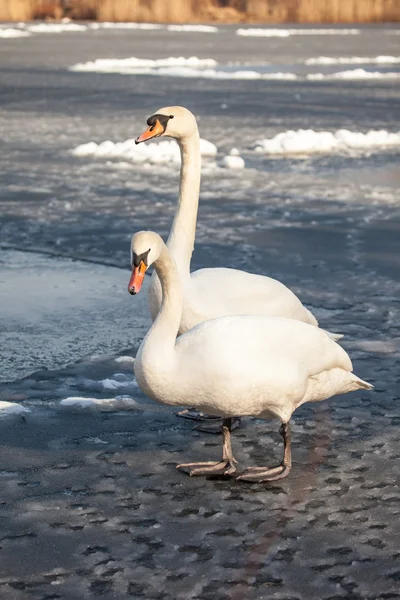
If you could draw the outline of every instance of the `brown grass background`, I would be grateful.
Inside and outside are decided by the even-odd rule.
[[[0,0],[0,21],[22,21],[36,19],[58,19],[65,17],[82,20],[155,22],[160,23],[220,22],[231,23],[246,22],[283,23],[288,22],[313,23],[390,22],[400,21],[400,0],[394,0]]]

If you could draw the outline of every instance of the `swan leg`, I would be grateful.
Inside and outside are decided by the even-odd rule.
[[[176,413],[177,416],[184,418],[201,422],[201,424],[194,427],[195,430],[215,434],[221,434],[224,420],[219,417],[204,413],[193,408],[188,408]],[[231,427],[231,431],[232,431],[240,427],[240,417],[233,417]]]
[[[235,462],[236,464],[237,462],[232,453],[231,440],[231,435],[232,419],[228,418],[223,420],[222,430],[223,438],[223,444],[222,461],[212,461],[204,462],[179,464],[176,468],[185,472],[191,476],[202,475],[232,475],[236,470]]]
[[[284,444],[284,456],[281,464],[271,468],[265,467],[249,467],[236,479],[240,481],[258,482],[273,481],[285,478],[289,475],[292,466],[291,455],[291,439],[290,422],[282,424],[279,431],[283,438]]]
[[[221,434],[223,427],[223,419],[214,417],[210,420],[204,419],[204,424],[200,424],[194,427],[195,430],[208,433],[215,434]],[[239,428],[241,423],[240,417],[232,417],[231,430],[232,431]]]
[[[201,421],[221,421],[220,417],[206,414],[193,408],[188,408],[190,409],[185,409],[176,413],[177,416],[188,419],[192,420]]]

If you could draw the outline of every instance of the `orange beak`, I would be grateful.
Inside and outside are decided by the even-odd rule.
[[[144,262],[142,260],[137,268],[135,265],[132,270],[132,274],[128,286],[128,292],[132,295],[137,294],[141,289],[145,273],[147,268]]]
[[[148,127],[148,129],[135,140],[135,143],[138,144],[140,143],[161,135],[164,133],[164,129],[159,120],[157,118],[156,121],[155,125]]]

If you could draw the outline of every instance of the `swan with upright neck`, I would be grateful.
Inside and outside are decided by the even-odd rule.
[[[148,129],[136,139],[136,144],[159,137],[170,137],[176,140],[180,148],[181,158],[180,184],[178,205],[167,243],[171,255],[176,263],[183,290],[183,308],[178,331],[178,336],[202,322],[216,317],[248,314],[262,314],[270,316],[279,316],[298,320],[318,327],[318,321],[290,289],[275,279],[230,268],[204,268],[191,273],[190,268],[191,258],[194,247],[200,188],[201,168],[200,138],[196,118],[188,109],[178,106],[161,108],[147,120]],[[153,273],[148,296],[151,316],[154,321],[159,311],[162,299],[161,288],[157,274]],[[177,415],[208,421],[212,418],[192,410],[183,410]],[[216,432],[214,424],[198,427],[204,431]],[[340,339],[340,335],[330,334],[335,339]],[[233,425],[237,426],[239,421],[235,420]]]
[[[204,268],[191,273],[190,268],[191,258],[194,246],[200,188],[201,168],[200,138],[196,120],[193,114],[185,107],[174,106],[161,108],[147,120],[148,129],[136,139],[136,144],[158,137],[170,137],[175,139],[179,145],[181,156],[180,186],[178,205],[167,243],[168,250],[176,263],[183,290],[183,308],[177,334],[182,334],[202,322],[216,317],[249,314],[259,314],[292,318],[318,327],[318,321],[290,289],[275,279],[230,268]],[[161,289],[158,278],[155,272],[149,290],[149,303],[152,320],[156,318],[161,305]]]
[[[248,481],[270,481],[286,477],[291,468],[290,418],[295,409],[306,402],[318,401],[359,389],[372,389],[371,385],[353,374],[349,355],[323,330],[297,320],[263,315],[229,316],[212,319],[201,323],[177,337],[181,325],[184,306],[184,289],[180,281],[179,270],[171,253],[159,235],[145,230],[134,235],[131,242],[132,272],[128,287],[130,294],[139,293],[147,267],[153,264],[161,285],[162,303],[159,313],[139,348],[134,365],[135,375],[140,388],[151,398],[165,405],[180,406],[189,404],[197,409],[223,417],[223,455],[220,461],[182,464],[177,467],[191,475],[223,474],[230,475],[236,471],[236,461],[233,456],[230,435],[232,417],[249,415],[263,419],[278,418],[282,423],[280,431],[284,441],[284,458],[277,467],[249,467],[238,479]]]

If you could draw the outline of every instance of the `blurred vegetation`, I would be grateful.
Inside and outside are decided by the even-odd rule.
[[[363,22],[395,22],[400,20],[400,0],[0,0],[0,21],[21,21],[37,19],[60,19],[64,17],[81,20],[156,22],[161,23],[219,22],[232,23],[244,22],[251,23],[261,22],[268,23],[340,23]]]

